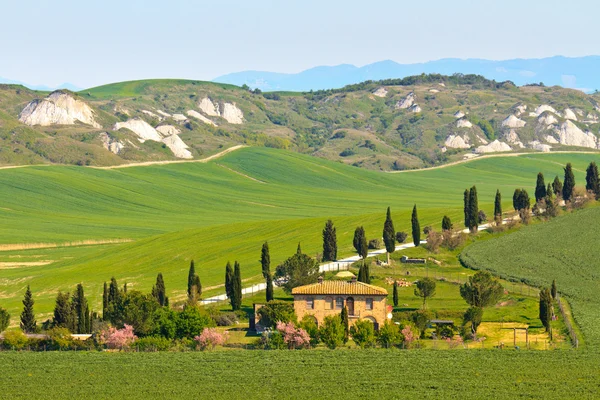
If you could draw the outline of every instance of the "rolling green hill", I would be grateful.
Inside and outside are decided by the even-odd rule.
[[[31,284],[37,301],[36,310],[44,315],[51,311],[56,292],[60,289],[71,290],[79,282],[83,282],[95,308],[99,307],[102,282],[114,277],[144,291],[149,290],[158,271],[164,274],[169,294],[174,299],[182,298],[189,261],[194,258],[205,288],[221,285],[225,261],[238,259],[242,264],[243,279],[260,280],[259,251],[264,240],[270,241],[273,263],[277,264],[293,253],[298,242],[309,255],[321,252],[321,231],[326,219],[332,218],[336,224],[341,257],[352,254],[351,241],[356,225],[364,225],[370,238],[380,237],[386,206],[391,206],[397,231],[410,231],[410,214],[413,204],[417,203],[422,225],[440,226],[442,215],[449,214],[457,226],[461,225],[463,189],[477,184],[481,208],[491,213],[495,189],[503,191],[505,210],[509,210],[514,187],[533,187],[537,171],[543,171],[548,180],[562,173],[562,166],[569,161],[574,165],[577,181],[582,183],[586,165],[593,160],[600,162],[600,156],[587,154],[537,154],[514,157],[493,157],[437,169],[396,173],[379,173],[282,150],[254,148],[243,148],[207,163],[191,163],[110,169],[58,166],[40,166],[0,170],[0,214],[2,218],[0,244],[37,243],[57,243],[86,240],[127,239],[126,243],[26,250],[18,248],[0,253],[0,305],[8,308],[16,319],[25,285]]]
[[[91,107],[97,127],[76,121],[71,125],[27,125],[19,121],[19,115],[30,102],[46,98],[49,93],[32,91],[17,85],[0,85],[0,164],[27,164],[50,163],[85,165],[115,165],[139,161],[176,160],[175,154],[163,141],[152,139],[140,143],[139,136],[131,126],[116,129],[115,124],[143,121],[147,130],[169,127],[168,133],[159,133],[164,137],[175,133],[190,153],[185,156],[199,159],[235,144],[286,149],[368,169],[383,170],[403,170],[443,164],[471,155],[475,149],[497,139],[510,151],[536,151],[548,145],[555,150],[597,150],[600,115],[597,95],[587,95],[576,90],[539,86],[516,87],[508,81],[500,83],[473,75],[461,76],[422,75],[415,77],[377,82],[367,82],[334,90],[305,93],[261,93],[230,85],[186,80],[148,80],[116,83],[74,93],[63,91],[66,95]],[[503,122],[511,115],[517,118],[507,125]],[[465,116],[457,118],[458,111]]]

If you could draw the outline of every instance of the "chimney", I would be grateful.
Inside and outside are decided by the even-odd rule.
[[[318,278],[318,283],[321,284],[323,283],[323,278],[324,277],[320,276]]]

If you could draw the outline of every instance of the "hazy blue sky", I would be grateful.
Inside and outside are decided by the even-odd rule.
[[[131,79],[176,77],[208,80],[227,73],[245,70],[264,70],[280,72],[297,72],[318,65],[354,64],[360,66],[387,58],[404,64],[449,57],[498,59],[517,58],[537,58],[555,55],[576,56],[600,54],[597,25],[600,3],[595,0],[494,0],[419,0],[403,1],[305,0],[301,1],[233,0],[192,1],[188,0],[106,0],[98,1],[76,0],[2,0],[0,6],[3,17],[0,26],[0,76],[33,84],[57,85],[67,81],[83,87]]]

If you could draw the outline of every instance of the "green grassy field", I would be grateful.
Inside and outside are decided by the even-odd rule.
[[[593,233],[600,222],[600,208],[591,208],[557,218],[547,223],[527,227],[513,234],[504,236],[496,240],[479,242],[467,248],[461,255],[461,260],[468,266],[478,269],[487,269],[500,276],[512,279],[521,279],[533,285],[549,287],[553,279],[556,279],[559,293],[570,302],[576,322],[582,329],[585,340],[596,345],[600,339],[600,323],[598,319],[598,311],[600,304],[598,293],[600,266],[595,252],[596,239]]]
[[[14,399],[113,398],[141,399],[156,398],[187,398],[203,393],[210,394],[210,399],[272,399],[390,398],[437,399],[441,398],[504,399],[526,398],[563,399],[597,399],[600,386],[597,358],[589,352],[575,351],[544,352],[494,351],[420,351],[381,350],[293,351],[224,351],[200,353],[95,353],[79,352],[24,353],[10,352],[0,353],[0,363],[3,367],[0,382],[3,397]]]
[[[573,162],[578,182],[582,182],[585,166],[592,160],[600,161],[600,156],[587,154],[540,154],[515,157],[489,158],[441,169],[393,174],[378,173],[281,150],[246,148],[205,164],[193,163],[105,170],[76,167],[52,166],[0,170],[0,218],[0,244],[116,239],[132,239],[129,243],[110,245],[0,252],[0,262],[51,260],[48,265],[0,267],[0,305],[9,309],[15,322],[21,306],[20,301],[27,284],[31,284],[37,304],[36,311],[44,318],[52,310],[55,294],[59,289],[71,290],[81,281],[94,306],[98,310],[102,283],[113,275],[121,282],[148,292],[157,273],[164,273],[169,296],[183,297],[189,261],[194,258],[205,289],[221,285],[225,262],[236,259],[241,262],[243,279],[258,280],[260,271],[258,260],[261,243],[266,240],[270,241],[272,261],[275,265],[293,253],[299,240],[306,254],[317,254],[321,248],[321,231],[326,218],[332,218],[337,226],[340,256],[350,255],[353,230],[358,225],[364,225],[370,238],[380,237],[386,207],[391,205],[396,229],[409,231],[411,206],[417,203],[422,225],[439,226],[443,215],[448,213],[459,226],[462,213],[462,191],[469,186],[477,184],[481,208],[491,213],[494,194],[498,187],[503,193],[505,209],[509,209],[514,187],[533,187],[537,171],[543,171],[548,180],[562,173],[562,164]]]

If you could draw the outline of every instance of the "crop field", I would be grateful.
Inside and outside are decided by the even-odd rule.
[[[597,255],[597,227],[600,223],[600,208],[591,208],[560,217],[547,223],[526,227],[515,233],[501,237],[495,240],[478,242],[467,248],[461,255],[461,260],[467,265],[476,269],[486,269],[500,276],[512,279],[521,279],[536,286],[549,286],[555,278],[559,292],[571,304],[575,320],[582,330],[585,339],[596,347],[600,340],[600,321],[599,317],[600,301],[598,297],[600,266]]]
[[[3,367],[0,382],[3,397],[12,399],[113,398],[143,399],[154,398],[191,398],[200,393],[210,393],[210,399],[263,399],[267,398],[322,399],[346,397],[359,398],[444,398],[501,399],[530,398],[561,399],[565,398],[588,399],[597,397],[600,388],[598,359],[588,351],[568,351],[552,352],[534,352],[475,350],[466,352],[417,350],[381,350],[296,351],[228,351],[181,353],[102,353],[74,352],[28,353],[8,352],[0,353],[0,363]]]
[[[207,295],[222,291],[224,263],[238,259],[242,265],[242,277],[249,283],[260,279],[259,253],[261,244],[266,240],[270,242],[272,263],[276,265],[294,252],[299,241],[305,253],[316,254],[321,251],[321,231],[326,219],[332,218],[337,226],[340,256],[350,255],[352,234],[356,225],[364,225],[369,238],[380,237],[386,207],[391,205],[396,230],[410,231],[410,214],[413,204],[417,204],[422,225],[439,226],[443,215],[448,214],[458,226],[462,218],[462,197],[464,188],[477,184],[481,208],[490,214],[496,188],[502,190],[505,210],[510,209],[512,193],[515,187],[533,188],[537,171],[542,171],[550,181],[555,175],[562,176],[562,166],[569,161],[574,164],[577,182],[583,182],[585,166],[592,160],[600,162],[600,156],[589,154],[535,154],[517,157],[488,158],[440,169],[400,173],[379,173],[286,151],[248,147],[207,163],[190,163],[105,170],[81,167],[43,166],[0,170],[0,244],[56,243],[118,239],[126,243],[20,250],[18,245],[14,250],[0,252],[0,305],[9,309],[16,323],[26,285],[31,284],[36,302],[36,312],[46,317],[52,308],[57,290],[71,290],[81,281],[95,309],[99,308],[102,283],[112,276],[131,287],[149,292],[158,271],[164,274],[169,297],[183,298],[189,261],[194,258]]]

